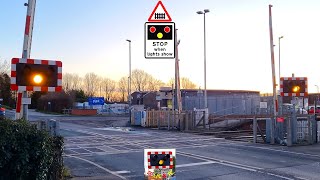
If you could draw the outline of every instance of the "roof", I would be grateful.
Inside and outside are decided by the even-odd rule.
[[[260,91],[243,90],[222,90],[224,89],[219,90],[207,89],[207,92],[220,93],[260,93]],[[197,92],[200,90],[198,89],[181,89],[181,91]],[[199,89],[203,91],[205,89]]]

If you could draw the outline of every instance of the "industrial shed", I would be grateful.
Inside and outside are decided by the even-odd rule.
[[[256,114],[259,108],[260,102],[260,91],[231,90],[207,90],[208,106],[209,112],[210,114],[225,115],[232,115],[230,114],[243,115]],[[204,90],[188,89],[181,89],[182,105],[182,110],[192,110],[195,108],[200,109],[204,108]]]

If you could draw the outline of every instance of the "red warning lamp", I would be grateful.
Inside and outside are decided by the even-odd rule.
[[[165,33],[169,33],[171,29],[169,28],[171,27],[166,26],[164,29]]]
[[[151,26],[149,30],[150,30],[151,33],[154,33],[156,30],[157,29],[153,26]]]

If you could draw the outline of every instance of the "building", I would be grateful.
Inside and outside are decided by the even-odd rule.
[[[156,99],[157,93],[156,91],[144,91],[140,92],[136,91],[131,94],[132,99],[131,101],[131,105],[144,105],[144,108],[147,109],[151,110],[152,109],[157,110],[158,108],[158,103]]]
[[[159,103],[161,109],[172,109],[172,105],[173,101],[172,102],[173,96],[173,92],[171,87],[161,87],[159,91],[158,90],[156,99]]]
[[[207,90],[207,99],[209,112],[210,114],[225,115],[238,114],[236,115],[249,114],[255,114],[259,108],[260,102],[260,91],[231,90]],[[192,110],[195,108],[200,109],[204,109],[204,91],[195,89],[181,89],[182,103],[182,110]]]
[[[207,90],[208,105],[209,113],[212,114],[224,115],[239,114],[255,114],[259,112],[260,102],[260,91],[230,90]],[[161,109],[172,109],[172,102],[173,92],[170,87],[162,87],[158,92],[154,91],[147,92],[136,92],[132,93],[132,105],[144,105],[145,109],[152,109],[156,110]],[[182,89],[181,92],[182,110],[204,109],[204,94],[203,90],[193,89]]]

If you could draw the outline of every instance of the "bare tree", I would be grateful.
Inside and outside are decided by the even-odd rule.
[[[72,74],[68,73],[64,73],[62,77],[62,86],[65,92],[67,92],[71,90],[71,84],[72,78]]]
[[[105,94],[105,98],[109,101],[111,101],[112,97],[113,97],[113,93],[115,92],[116,87],[116,83],[115,81],[108,78],[103,78],[101,82],[102,88]]]
[[[79,90],[83,89],[82,86],[83,86],[82,82],[82,78],[77,74],[72,74],[71,89],[75,90]]]
[[[62,82],[63,88],[66,92],[69,91],[74,90],[78,90],[82,89],[82,78],[77,74],[68,73],[64,73],[62,77]]]
[[[126,77],[122,77],[118,82],[118,92],[119,92],[121,97],[121,101],[124,102],[126,99],[127,101],[128,87],[128,78]]]
[[[166,85],[169,87],[175,86],[175,79],[173,78],[171,78]]]
[[[152,91],[158,91],[160,88],[161,87],[165,85],[165,83],[160,80],[154,78],[150,75],[148,78],[148,82],[149,82],[147,90]]]
[[[10,63],[8,61],[4,60],[1,60],[0,58],[0,74],[8,74],[10,77],[9,71],[10,73]]]
[[[184,89],[193,89],[197,88],[197,85],[190,80],[189,78],[183,77],[182,76],[180,83],[181,81],[181,88]]]
[[[90,73],[85,74],[83,81],[86,94],[89,96],[93,96],[95,95],[97,90],[98,90],[99,84],[99,78],[97,74],[96,76],[96,74],[92,72]]]
[[[131,75],[132,81],[133,89],[137,91],[145,91],[147,86],[147,74],[146,72],[142,70],[137,69],[132,72],[132,77]]]
[[[180,89],[193,89],[197,88],[197,85],[190,80],[189,78],[183,77],[181,78],[180,79]],[[167,84],[167,86],[170,86],[171,87],[173,83],[175,89],[175,79],[173,78],[171,78]]]

